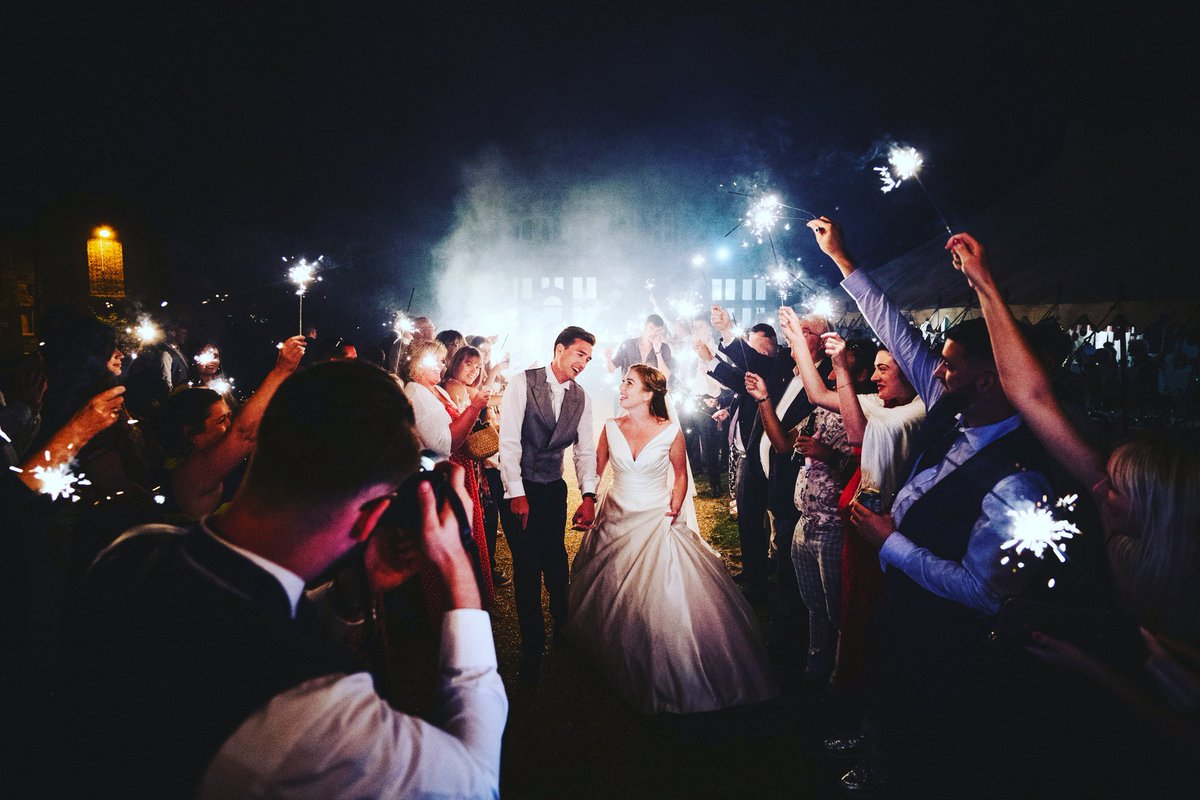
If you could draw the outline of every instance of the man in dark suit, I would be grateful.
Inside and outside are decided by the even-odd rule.
[[[437,505],[428,483],[417,488],[418,508],[408,508],[406,529],[373,530],[397,498],[397,490],[418,464],[412,409],[394,378],[371,364],[332,360],[298,372],[280,386],[264,414],[248,475],[228,509],[185,530],[156,524],[132,530],[103,552],[89,571],[71,616],[66,641],[69,700],[81,763],[72,773],[86,783],[86,795],[133,797],[226,797],[279,796],[284,790],[314,796],[496,796],[507,701],[497,671],[489,623],[452,508]],[[326,629],[362,624],[363,594],[334,581],[305,594],[305,584],[330,573],[349,554],[373,593],[390,589],[429,564],[443,582],[449,609],[442,619],[442,685],[433,710],[437,725],[395,711],[375,691],[371,677],[326,636]],[[461,470],[454,467],[449,488],[465,499]]]
[[[779,585],[781,617],[789,618],[800,609],[799,592],[789,558],[791,536],[798,518],[793,498],[798,466],[788,454],[778,454],[763,446],[763,429],[757,403],[745,390],[745,374],[749,372],[759,375],[766,383],[770,397],[778,407],[794,377],[794,363],[789,348],[778,346],[774,327],[761,323],[752,327],[744,339],[737,336],[729,312],[718,306],[712,306],[711,322],[721,335],[718,357],[702,345],[696,346],[699,357],[709,365],[709,375],[736,393],[737,438],[745,454],[738,469],[736,494],[738,509],[739,538],[742,550],[744,591],[751,600],[760,601],[766,598],[770,536],[766,513],[769,509],[775,520],[776,568]],[[786,431],[794,427],[813,411],[801,389],[784,408],[782,423]],[[827,327],[823,320],[817,318],[804,321],[814,333],[805,339],[815,357],[821,353],[820,333]]]

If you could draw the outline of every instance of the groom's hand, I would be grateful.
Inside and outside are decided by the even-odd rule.
[[[530,510],[527,496],[513,497],[510,502],[510,509],[513,514],[519,517],[522,530],[524,530],[527,526]]]
[[[572,527],[576,530],[585,530],[591,526],[595,519],[595,500],[591,497],[584,497],[581,504],[575,513],[572,520]]]

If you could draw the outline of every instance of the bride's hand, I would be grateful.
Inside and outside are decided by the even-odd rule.
[[[673,524],[677,519],[681,512],[681,508],[671,508],[666,512],[665,516],[671,518]]]

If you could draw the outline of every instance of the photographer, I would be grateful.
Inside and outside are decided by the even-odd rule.
[[[393,377],[366,363],[337,361],[315,365],[286,379],[272,399],[260,425],[257,449],[244,483],[227,511],[185,530],[154,525],[133,530],[102,554],[87,576],[67,643],[70,700],[83,763],[74,772],[88,781],[88,794],[131,796],[419,796],[494,797],[498,792],[499,755],[508,702],[498,675],[488,618],[451,504],[437,508],[432,487],[423,481],[417,489],[422,531],[374,530],[418,462],[412,409]],[[371,592],[386,592],[431,563],[445,582],[450,609],[442,620],[441,687],[430,722],[395,711],[375,692],[371,679],[318,629],[319,605],[327,602],[346,624],[359,621],[335,588],[304,593],[305,583],[328,573],[359,545]],[[460,470],[451,467],[450,485],[467,506]]]

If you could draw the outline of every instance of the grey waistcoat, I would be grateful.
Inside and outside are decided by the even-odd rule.
[[[583,412],[585,397],[583,389],[573,382],[565,392],[559,416],[556,423],[552,402],[552,392],[546,380],[546,368],[525,370],[527,386],[526,406],[521,435],[522,448],[521,463],[522,480],[540,483],[550,483],[561,479],[563,474],[563,450],[577,440],[578,426]]]

